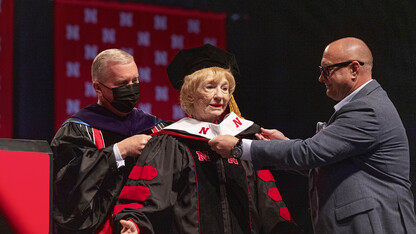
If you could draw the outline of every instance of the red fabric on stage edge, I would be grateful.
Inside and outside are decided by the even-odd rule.
[[[12,151],[0,151],[0,159],[2,163],[0,165],[0,211],[2,215],[6,220],[12,229],[14,233],[25,233],[40,234],[49,233],[50,189],[50,171],[51,167],[50,162],[50,157],[47,153]]]

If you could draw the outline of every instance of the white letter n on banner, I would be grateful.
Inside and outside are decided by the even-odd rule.
[[[67,99],[66,102],[66,114],[70,115],[73,114],[77,113],[79,111],[80,107],[80,100],[78,99]]]
[[[78,62],[72,62],[68,61],[66,64],[66,76],[69,77],[73,77],[77,78],[80,77],[80,63]]]

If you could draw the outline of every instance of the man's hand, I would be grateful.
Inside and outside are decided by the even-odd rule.
[[[120,233],[123,234],[137,234],[139,233],[139,229],[138,231],[135,225],[132,221],[120,220],[120,224],[124,227],[123,228]]]
[[[258,140],[288,140],[288,138],[281,132],[275,129],[267,129],[261,128],[261,133],[256,133],[255,135]]]
[[[235,137],[230,135],[221,135],[210,140],[208,143],[210,145],[211,149],[221,155],[221,157],[225,158],[229,158],[232,157],[231,154],[231,150],[236,144],[238,140],[239,139]]]
[[[151,136],[141,134],[139,135],[135,135],[125,139],[124,140],[117,143],[117,146],[123,159],[127,157],[136,157],[140,155],[141,155],[142,151],[147,143],[151,138]]]

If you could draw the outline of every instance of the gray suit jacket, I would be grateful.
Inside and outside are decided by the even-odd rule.
[[[251,148],[253,164],[258,168],[270,166],[279,169],[309,170],[309,191],[312,221],[315,233],[384,233],[388,234],[397,233],[416,233],[416,221],[412,194],[410,188],[411,184],[409,178],[409,150],[407,137],[402,123],[395,107],[377,81],[373,80],[357,93],[352,100],[333,115],[328,123],[327,127],[311,138],[304,140],[272,141],[253,141]]]

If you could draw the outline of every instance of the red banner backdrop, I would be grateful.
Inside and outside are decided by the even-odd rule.
[[[92,86],[90,71],[92,61],[97,54],[103,50],[110,48],[120,48],[133,55],[138,66],[140,77],[140,99],[138,107],[146,112],[167,120],[177,120],[185,116],[179,105],[178,91],[173,89],[167,76],[166,67],[180,49],[200,46],[209,43],[225,49],[226,45],[226,15],[221,13],[214,13],[129,3],[81,1],[56,0],[55,5],[55,130],[59,127],[65,119],[87,105],[97,102],[96,94]]]
[[[14,0],[0,0],[0,138],[12,138],[13,130],[13,61],[13,37],[14,13]]]

